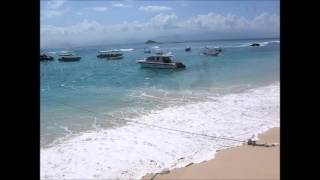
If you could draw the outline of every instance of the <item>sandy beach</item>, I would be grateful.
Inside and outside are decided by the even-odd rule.
[[[217,152],[214,159],[197,164],[192,164],[186,167],[163,172],[162,174],[148,174],[142,178],[145,180],[156,179],[227,179],[262,179],[267,180],[280,179],[280,146],[270,147],[265,147],[244,145],[242,146],[228,149]],[[258,143],[280,143],[280,128],[273,128],[258,136],[259,138]]]

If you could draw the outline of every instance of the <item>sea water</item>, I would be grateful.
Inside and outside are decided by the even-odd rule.
[[[172,52],[175,59],[182,62],[186,65],[186,69],[178,70],[154,69],[143,69],[135,61],[149,55],[144,53],[144,48],[155,45],[135,44],[123,44],[75,48],[71,49],[83,58],[77,62],[57,62],[57,53],[67,49],[56,49],[50,50],[56,60],[51,62],[41,62],[40,72],[41,88],[41,178],[48,179],[108,179],[112,178],[127,179],[138,179],[147,173],[158,172],[166,168],[170,169],[184,166],[192,162],[199,162],[213,158],[216,151],[225,148],[241,145],[241,142],[222,139],[217,139],[180,132],[184,131],[221,137],[230,137],[240,140],[245,140],[272,127],[279,127],[279,49],[280,41],[276,39],[207,41],[157,44],[163,51]],[[124,53],[124,58],[120,60],[109,60],[96,58],[97,50],[122,49]],[[201,52],[205,46],[218,46],[224,49],[220,56],[205,56]],[[249,47],[252,42],[262,43],[260,47]],[[192,48],[189,53],[184,50],[188,46]],[[173,131],[159,127],[176,129],[180,131]],[[145,124],[138,124],[133,122],[141,122]]]

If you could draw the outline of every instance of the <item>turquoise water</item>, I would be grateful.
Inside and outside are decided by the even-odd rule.
[[[111,116],[123,118],[138,117],[153,110],[162,109],[174,105],[196,102],[204,100],[208,93],[217,95],[235,93],[249,88],[263,86],[279,81],[279,40],[261,39],[257,40],[212,41],[204,42],[166,43],[156,45],[165,50],[171,51],[177,60],[181,61],[186,65],[186,69],[182,70],[143,69],[134,61],[148,55],[143,53],[146,44],[127,44],[77,48],[73,50],[82,57],[81,61],[68,63],[57,61],[57,55],[54,62],[41,62],[40,76],[41,84],[41,147],[45,146],[57,139],[70,134],[75,134],[94,129],[98,126],[102,128],[113,128],[124,125],[125,121]],[[110,61],[96,58],[97,51],[109,49],[127,49],[130,48],[135,49],[124,53],[124,59]],[[205,45],[220,46],[224,51],[222,55],[215,57],[206,56],[201,54],[201,50]],[[248,47],[250,42],[259,42],[264,44],[260,47]],[[192,48],[191,52],[185,52],[184,48],[189,46]],[[56,52],[61,50],[51,50]]]

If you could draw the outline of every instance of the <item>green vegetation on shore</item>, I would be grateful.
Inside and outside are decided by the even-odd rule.
[[[151,40],[149,40],[144,43],[146,44],[153,44],[158,43],[158,42]]]

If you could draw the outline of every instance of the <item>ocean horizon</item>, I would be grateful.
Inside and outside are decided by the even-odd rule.
[[[157,42],[152,45],[158,44],[162,44],[179,43],[185,43],[202,42],[206,42],[225,41],[237,41],[246,40],[250,41],[259,40],[278,40],[281,38],[279,37],[254,37],[252,38],[223,38],[203,39],[188,39],[176,41],[168,40],[159,40],[156,38],[147,39],[144,41],[132,41],[116,43],[102,43],[87,45],[75,45],[67,46],[69,45],[64,46],[62,45],[58,47],[48,47],[44,46],[40,47],[40,49],[46,52],[47,51],[58,51],[62,49],[71,49],[76,48],[74,49],[93,47],[93,48],[97,48],[105,46],[116,46],[123,45],[127,46],[134,45],[139,45],[144,44],[148,40],[153,40]]]

